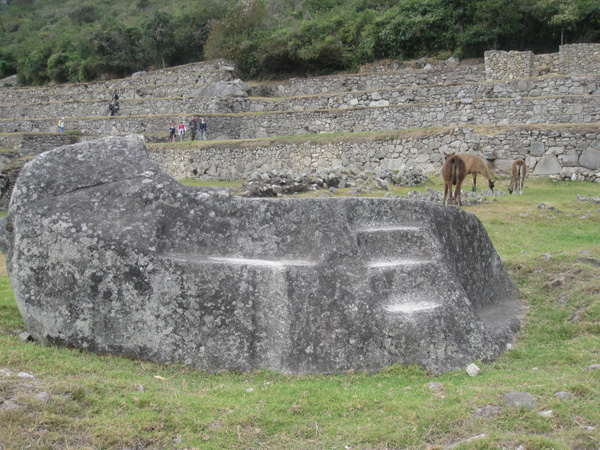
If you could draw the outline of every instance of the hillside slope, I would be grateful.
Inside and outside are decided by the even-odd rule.
[[[0,5],[0,78],[17,73],[20,84],[79,82],[127,76],[137,71],[166,67],[217,58],[233,60],[242,78],[260,78],[294,74],[320,74],[343,70],[356,70],[361,65],[382,58],[406,59],[433,56],[481,57],[487,49],[531,50],[537,53],[556,52],[560,43],[600,42],[600,4],[592,0],[462,0],[404,0],[392,3],[382,0],[248,0],[174,1],[142,0],[126,3],[109,0],[8,0]]]

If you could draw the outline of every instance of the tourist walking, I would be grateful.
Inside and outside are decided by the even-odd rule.
[[[115,112],[115,107],[113,101],[110,101],[109,106],[110,116],[114,116]]]
[[[169,137],[171,142],[174,142],[176,131],[175,125],[173,121],[169,129]]]
[[[180,142],[182,142],[186,133],[186,128],[183,122],[182,120],[178,128],[179,130],[179,138]]]
[[[119,109],[119,96],[117,92],[115,92],[113,96],[113,101],[114,113],[117,113]],[[115,115],[113,114],[112,114],[110,115]]]
[[[207,125],[205,121],[204,117],[202,117],[199,124],[199,129],[201,137],[202,140],[206,140],[206,137]]]
[[[198,127],[198,125],[196,121],[194,116],[193,115],[189,124],[189,128],[191,133],[191,141],[194,141]]]
[[[60,120],[59,118],[58,124],[59,132],[62,133],[63,133],[64,129],[64,125],[65,123],[64,118],[63,116]]]

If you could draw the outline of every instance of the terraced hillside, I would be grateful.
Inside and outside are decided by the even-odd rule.
[[[293,79],[284,82],[248,83],[234,81],[234,67],[223,61],[194,64],[141,74],[125,79],[86,84],[25,88],[0,87],[0,145],[31,153],[32,138],[18,140],[15,136],[45,136],[56,133],[58,118],[65,117],[66,132],[74,132],[79,140],[111,135],[144,134],[153,157],[166,170],[177,178],[196,176],[207,178],[248,178],[253,172],[272,170],[315,171],[343,165],[361,170],[398,170],[403,167],[418,165],[427,173],[438,172],[445,152],[456,151],[481,153],[496,170],[504,172],[515,157],[524,157],[531,173],[592,181],[600,179],[600,72],[588,63],[585,68],[596,73],[558,73],[490,81],[490,71],[483,61],[470,61],[458,64],[451,60],[417,69],[372,70],[364,73]],[[209,142],[170,143],[166,137],[170,122],[188,124],[192,115],[207,118]],[[114,92],[120,94],[120,110],[116,116],[109,116],[108,104]],[[215,86],[232,88],[223,96]]]

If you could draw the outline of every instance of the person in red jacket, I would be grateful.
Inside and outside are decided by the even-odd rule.
[[[179,139],[181,143],[184,139],[186,132],[186,128],[183,122],[184,121],[181,121],[178,130],[179,128]]]

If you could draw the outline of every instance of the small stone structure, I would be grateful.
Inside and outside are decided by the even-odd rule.
[[[565,74],[583,74],[600,73],[600,43],[594,44],[580,44],[562,45],[559,52],[560,60],[560,73]]]
[[[532,76],[533,58],[533,52],[529,51],[512,51],[508,52],[504,51],[491,50],[484,53],[486,78],[488,81],[495,80],[523,78]]]
[[[508,52],[504,51],[491,50],[484,53],[485,67],[485,73],[487,81],[521,78],[543,75],[549,73],[558,73],[571,75],[580,74],[595,74],[600,73],[600,44],[589,43],[587,44],[579,44],[561,45],[557,54],[535,55],[530,51],[512,51]]]
[[[132,356],[168,363],[179,362],[207,370],[265,368],[285,373],[342,372],[350,369],[376,371],[390,364],[419,364],[436,373],[463,367],[474,360],[494,358],[513,340],[521,310],[516,289],[477,217],[460,209],[398,199],[349,198],[341,199],[247,199],[228,196],[228,192],[184,187],[161,171],[149,158],[141,135],[69,145],[41,154],[25,166],[14,189],[8,216],[0,221],[0,248],[5,254],[16,301],[28,329],[36,341]]]

